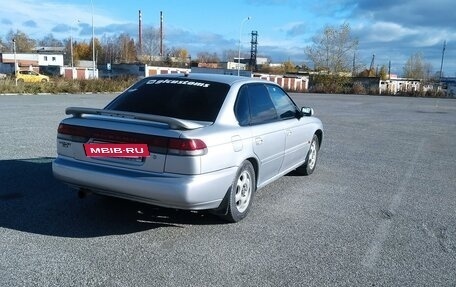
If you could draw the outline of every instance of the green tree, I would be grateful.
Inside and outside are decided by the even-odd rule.
[[[361,71],[358,75],[360,77],[371,77],[375,76],[375,70],[373,69],[365,69]]]
[[[92,58],[92,47],[86,42],[74,42],[73,45],[74,61],[76,62],[80,60],[91,60]]]
[[[296,65],[290,60],[288,60],[282,64],[283,69],[283,73],[296,73],[297,71]]]
[[[352,68],[352,57],[358,46],[358,40],[351,35],[351,29],[348,23],[344,23],[340,27],[326,26],[321,34],[319,34],[313,37],[313,44],[305,48],[305,52],[307,56],[313,63],[316,70],[326,70],[332,73],[349,72]]]
[[[173,62],[177,62],[177,65],[180,66],[186,66],[190,64],[189,61],[189,52],[184,48],[178,48],[174,47],[169,50],[168,55],[171,61],[171,65],[173,65]]]
[[[381,80],[387,80],[389,76],[388,73],[388,68],[384,65],[382,65],[380,69],[379,74],[377,76],[381,78]]]

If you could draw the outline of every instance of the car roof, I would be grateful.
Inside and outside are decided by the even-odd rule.
[[[164,74],[156,75],[146,78],[154,78],[158,77],[171,78],[181,78],[184,80],[201,80],[217,82],[232,85],[235,83],[250,83],[255,82],[268,83],[272,83],[274,82],[267,81],[262,79],[239,76],[220,74],[195,73],[180,73],[178,74]]]

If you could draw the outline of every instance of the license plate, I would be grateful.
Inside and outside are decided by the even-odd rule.
[[[139,144],[117,143],[88,143],[84,145],[85,153],[87,157],[98,157],[121,158],[128,158],[149,157],[150,155],[149,150],[147,144]]]

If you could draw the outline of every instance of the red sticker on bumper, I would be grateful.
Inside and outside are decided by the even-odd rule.
[[[84,149],[87,157],[146,157],[150,156],[149,150],[147,144],[123,144],[101,143],[91,143],[87,144],[84,144]]]

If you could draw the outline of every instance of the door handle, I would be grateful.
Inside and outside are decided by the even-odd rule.
[[[293,132],[291,130],[287,130],[286,133],[287,136],[291,136]]]
[[[255,137],[255,142],[257,145],[261,145],[263,143],[263,139],[261,137],[257,137],[256,139]]]

